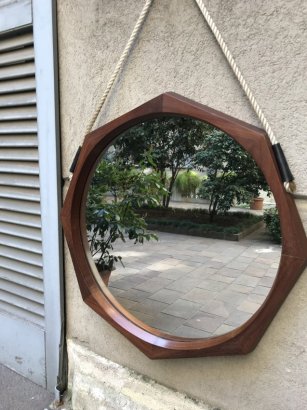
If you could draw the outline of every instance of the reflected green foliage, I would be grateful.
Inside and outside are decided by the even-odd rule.
[[[179,173],[175,181],[175,186],[180,194],[184,197],[189,198],[195,197],[197,188],[201,185],[202,180],[198,173],[192,170],[188,170]]]
[[[278,243],[280,244],[282,240],[281,233],[280,220],[277,208],[271,208],[264,211],[264,213],[263,218],[267,229],[274,242]]]
[[[258,197],[261,189],[269,192],[269,187],[262,173],[253,159],[243,148],[227,135],[218,129],[214,129],[206,138],[205,148],[198,152],[195,156],[195,161],[199,168],[206,171],[207,175],[204,179],[199,191],[199,196],[209,200],[209,214],[210,212],[211,222],[218,213],[225,213],[233,206],[234,202],[241,203],[248,202],[254,197]]]
[[[181,168],[193,168],[193,162],[194,156],[198,151],[202,149],[206,136],[215,128],[210,125],[187,117],[161,117],[159,118],[147,121],[131,128],[121,135],[114,145],[117,157],[122,159],[127,164],[137,164],[141,161],[144,161],[144,153],[149,152],[155,165],[154,170],[159,174],[161,182],[169,192],[163,196],[162,203],[164,207],[168,207],[175,181]],[[148,167],[153,164],[147,163]]]
[[[128,168],[120,161],[110,162],[104,159],[99,164],[94,175],[88,192],[86,208],[86,220],[90,250],[99,271],[108,270],[112,270],[115,262],[121,261],[121,257],[112,254],[113,246],[116,240],[121,240],[125,242],[127,238],[137,243],[142,243],[146,240],[157,239],[156,235],[149,233],[146,229],[145,219],[133,211],[135,207],[146,205],[151,207],[157,205],[161,195],[165,192],[158,176],[153,172],[147,172],[143,164],[137,169]]]

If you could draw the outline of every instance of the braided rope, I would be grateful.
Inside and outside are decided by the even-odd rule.
[[[112,75],[100,100],[99,104],[98,104],[94,113],[86,129],[86,133],[89,133],[92,129],[95,123],[103,105],[104,104],[111,89],[129,54],[131,50],[135,40],[142,26],[142,25],[146,18],[148,12],[153,0],[146,0],[145,4],[141,12],[133,30],[122,54],[120,57]]]
[[[215,24],[210,15],[202,0],[195,0],[202,14],[215,37],[233,71],[250,102],[260,121],[269,137],[269,138],[273,146],[278,143],[278,142],[265,116],[252,92],[248,86],[230,51],[227,46]],[[284,182],[284,185],[287,192],[293,193],[295,190],[295,184],[293,180],[289,182]]]

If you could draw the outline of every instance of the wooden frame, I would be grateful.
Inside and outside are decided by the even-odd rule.
[[[292,196],[285,191],[268,137],[263,130],[173,93],[165,93],[90,133],[86,136],[65,201],[62,212],[62,220],[65,234],[71,254],[82,296],[85,302],[97,313],[118,330],[151,359],[243,354],[250,352],[254,349],[301,273],[307,265],[307,238]],[[96,163],[102,153],[112,142],[121,133],[136,124],[163,115],[175,115],[186,116],[207,122],[227,133],[251,154],[267,179],[275,199],[279,211],[283,239],[281,260],[277,274],[271,290],[263,304],[247,322],[229,333],[219,336],[203,339],[191,339],[168,335],[145,324],[133,316],[118,303],[106,286],[98,284],[93,273],[95,268],[87,244],[85,225],[85,203],[88,185]]]

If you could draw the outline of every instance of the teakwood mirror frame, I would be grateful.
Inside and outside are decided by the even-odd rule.
[[[292,195],[285,191],[270,143],[265,131],[200,104],[174,93],[166,93],[157,97],[86,135],[67,194],[62,211],[62,222],[83,299],[93,310],[119,331],[146,355],[152,359],[209,356],[243,354],[249,353],[254,349],[288,294],[307,264],[307,238]],[[102,154],[115,139],[127,129],[143,121],[167,115],[185,116],[206,122],[224,131],[250,153],[263,173],[274,196],[281,220],[282,242],[282,252],[278,271],[270,292],[261,306],[251,318],[241,326],[230,332],[219,336],[203,339],[190,339],[169,335],[147,325],[130,314],[116,299],[104,284],[98,284],[94,274],[95,266],[89,250],[85,225],[85,206],[88,187],[96,165]]]

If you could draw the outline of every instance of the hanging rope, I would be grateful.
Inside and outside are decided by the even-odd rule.
[[[113,85],[126,60],[139,33],[143,23],[145,20],[148,12],[153,0],[146,0],[145,4],[141,12],[133,30],[123,52],[119,59],[117,64],[111,77],[109,81],[98,105],[92,117],[92,118],[87,127],[86,132],[89,133],[92,129],[95,123],[103,105]]]
[[[250,89],[247,84],[232,55],[221,35],[210,15],[202,0],[195,0],[202,14],[215,37],[236,77],[248,98],[260,121],[268,135],[273,147],[274,152],[276,157],[284,184],[286,190],[291,193],[295,192],[296,188],[293,175],[292,175],[281,147],[276,138],[264,114]]]
[[[236,77],[249,100],[260,121],[268,135],[275,155],[284,184],[286,190],[291,193],[295,192],[296,188],[293,175],[290,170],[283,151],[274,134],[264,114],[252,92],[248,86],[231,53],[221,35],[210,15],[202,0],[195,0],[202,14],[215,37]],[[122,69],[133,46],[135,40],[145,20],[153,0],[146,0],[146,1],[133,30],[122,54],[109,81],[98,105],[87,127],[86,132],[89,133],[92,129],[112,87],[119,73]]]

